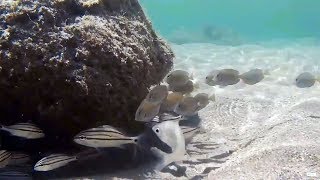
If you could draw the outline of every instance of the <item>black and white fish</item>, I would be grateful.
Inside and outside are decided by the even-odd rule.
[[[186,152],[185,147],[185,139],[182,132],[180,127],[179,126],[179,121],[165,121],[160,123],[155,124],[152,128],[152,130],[160,140],[172,148],[172,153],[166,153],[162,151],[155,147],[151,148],[151,150],[159,159],[160,157],[160,162],[156,167],[157,170],[161,170],[168,165],[173,162],[177,162],[182,161]]]
[[[128,136],[114,127],[108,125],[104,125],[96,128],[92,128],[81,132],[74,137],[74,142],[78,144],[90,147],[98,148],[111,147],[117,147],[122,148],[126,144],[137,144],[139,140],[140,136],[136,136],[132,137]]]
[[[0,179],[3,180],[32,180],[32,177],[28,174],[22,172],[14,171],[6,171],[4,172],[0,172]]]
[[[76,156],[71,156],[64,154],[53,154],[43,158],[36,163],[34,167],[34,170],[37,171],[48,171],[52,170],[65,166],[71,162],[78,160]]]
[[[31,123],[19,123],[14,125],[6,126],[2,125],[1,128],[1,130],[5,131],[10,133],[11,135],[28,139],[34,139],[43,138],[45,135],[43,131],[38,127],[35,125]]]
[[[12,156],[10,160],[9,165],[15,165],[24,164],[30,161],[31,159],[29,155],[21,152],[12,152]]]
[[[12,153],[8,151],[4,150],[0,150],[0,168],[3,168],[7,166],[8,165],[12,155]]]

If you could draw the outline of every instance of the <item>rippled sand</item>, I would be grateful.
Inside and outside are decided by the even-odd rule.
[[[185,176],[180,179],[292,179],[320,179],[320,84],[318,83],[313,87],[306,89],[299,89],[294,86],[293,81],[298,74],[304,71],[309,71],[319,75],[320,53],[320,47],[317,46],[293,43],[289,45],[281,45],[277,47],[272,44],[232,47],[203,44],[192,44],[174,47],[178,55],[175,69],[184,68],[194,72],[196,78],[200,80],[200,87],[199,92],[216,93],[216,102],[212,103],[199,113],[205,132],[196,136],[188,147],[189,158],[179,165],[187,167]],[[242,83],[222,89],[208,86],[201,82],[211,69],[229,67],[237,69],[243,72],[256,67],[270,70],[270,75],[262,82],[253,86],[249,86]],[[172,180],[173,176],[167,173],[161,173],[162,176]]]
[[[199,88],[196,92],[205,92],[211,94],[215,91],[216,97],[216,102],[212,103],[199,113],[204,131],[196,136],[187,147],[188,154],[183,162],[177,163],[180,167],[177,173],[162,173],[150,172],[146,166],[141,168],[104,176],[94,177],[96,179],[102,178],[129,179],[230,179],[320,179],[320,82],[308,89],[300,89],[294,86],[293,81],[298,74],[304,71],[309,71],[319,75],[320,55],[320,46],[304,42],[285,44],[274,44],[235,46],[237,47],[203,44],[172,45],[176,53],[175,69],[184,69],[192,72],[199,83]],[[226,88],[217,88],[208,86],[202,82],[206,74],[215,68],[220,68],[228,67],[238,69],[241,73],[253,68],[269,69],[270,73],[260,84],[249,86],[242,83]]]

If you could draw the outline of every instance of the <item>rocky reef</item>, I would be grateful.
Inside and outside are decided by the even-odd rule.
[[[81,130],[103,124],[109,124],[117,127],[121,127],[132,133],[136,132],[141,126],[133,119],[137,107],[146,94],[150,86],[159,83],[172,67],[173,52],[156,34],[137,0],[45,0],[7,1],[0,1],[0,123],[8,125],[18,122],[32,122],[40,126],[45,132],[47,137],[57,143],[72,141],[72,136]]]

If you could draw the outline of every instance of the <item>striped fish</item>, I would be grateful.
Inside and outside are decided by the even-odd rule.
[[[1,130],[9,132],[11,135],[28,139],[34,139],[43,138],[45,135],[43,131],[35,125],[30,123],[19,123],[14,125],[8,126],[1,126]]]
[[[11,171],[7,171],[5,172],[1,172],[0,175],[0,179],[5,180],[32,180],[32,178],[29,174],[21,173],[23,172]]]
[[[181,126],[181,129],[185,138],[186,142],[190,142],[193,137],[198,133],[200,132],[200,128],[199,126],[197,127]]]
[[[18,152],[12,152],[12,154],[11,158],[9,162],[9,165],[17,165],[26,163],[30,161],[31,160],[29,155],[24,153]]]
[[[126,135],[117,129],[113,127],[108,125],[104,125],[97,128],[94,128],[83,131],[78,134],[74,137],[74,142],[78,144],[90,147],[98,148],[109,147],[117,147],[121,148],[126,144],[137,144],[140,137],[139,136],[135,137],[130,137]]]
[[[9,152],[5,150],[0,150],[0,168],[3,168],[8,165],[9,162],[11,158],[12,154]]]
[[[43,158],[36,163],[34,167],[34,170],[37,171],[48,171],[59,168],[63,166],[65,166],[71,162],[75,161],[77,160],[76,156],[71,156],[64,154],[53,154]]]

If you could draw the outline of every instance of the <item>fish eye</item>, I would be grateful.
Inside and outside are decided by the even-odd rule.
[[[85,138],[85,136],[82,135],[78,137],[81,139],[82,140],[86,139]]]
[[[158,127],[155,131],[157,132],[155,133],[159,133],[160,131]]]
[[[138,142],[138,139],[134,139],[134,142]]]

